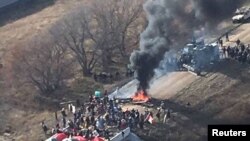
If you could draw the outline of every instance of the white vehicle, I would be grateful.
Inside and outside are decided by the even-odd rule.
[[[243,23],[247,21],[250,17],[250,8],[243,7],[241,8],[236,10],[235,14],[232,19],[233,23]]]

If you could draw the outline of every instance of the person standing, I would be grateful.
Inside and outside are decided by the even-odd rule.
[[[139,125],[140,129],[144,129],[144,121],[145,119],[143,114],[141,114],[140,117]]]
[[[226,58],[226,48],[224,47],[222,47],[223,57],[221,58]]]
[[[159,109],[156,114],[156,116],[158,119],[159,122],[161,120],[160,116],[161,118],[161,114],[160,111],[162,110]]]
[[[41,124],[42,125],[42,129],[43,129],[45,136],[47,134],[48,128],[46,124],[45,124],[43,120]]]
[[[236,42],[237,46],[239,46],[241,42],[238,38]]]
[[[165,111],[163,122],[165,125],[167,123],[167,119],[170,119],[170,109],[166,110],[168,111]]]
[[[110,141],[110,133],[108,129],[105,129],[104,131],[104,135],[105,139],[108,139],[106,140]]]
[[[94,98],[93,97],[90,93],[89,98],[89,102],[92,102]]]
[[[227,58],[231,57],[231,47],[229,45],[226,50],[227,50]]]
[[[229,38],[228,31],[225,36],[226,36],[226,41],[229,42]]]
[[[66,118],[64,117],[62,119],[64,129],[66,126]]]
[[[170,116],[170,109],[168,109],[167,112],[167,117],[169,120]]]
[[[80,107],[80,100],[78,99],[76,99],[76,107]]]
[[[55,120],[58,121],[57,111],[55,111]]]
[[[63,117],[66,117],[67,116],[66,113],[65,109],[63,108],[62,107],[61,113]]]
[[[160,109],[163,110],[165,109],[165,105],[164,101],[161,101]]]
[[[222,48],[223,46],[223,41],[224,40],[220,39],[220,44]]]

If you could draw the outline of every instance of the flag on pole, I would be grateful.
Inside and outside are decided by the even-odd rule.
[[[154,123],[154,120],[152,116],[150,115],[149,114],[148,122],[152,124]]]
[[[145,121],[146,121],[150,123],[151,124],[155,123],[154,122],[154,120],[151,114],[150,113],[146,116]]]

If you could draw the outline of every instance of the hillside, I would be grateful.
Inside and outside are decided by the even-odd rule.
[[[196,76],[188,72],[174,72],[159,78],[152,84],[151,89],[147,92],[154,98],[160,100],[155,104],[159,106],[161,100],[164,100],[166,107],[171,109],[173,118],[168,120],[167,124],[159,123],[148,128],[144,132],[139,131],[136,133],[146,141],[164,141],[168,139],[182,141],[202,141],[206,140],[207,124],[212,124],[233,123],[237,124],[244,123],[249,123],[250,111],[249,107],[250,103],[249,87],[250,83],[249,66],[241,64],[232,60],[223,60],[214,66],[213,69],[204,76]],[[8,74],[2,74],[0,69],[0,140],[3,140],[3,134],[8,127],[11,127],[11,137],[6,137],[9,139],[14,139],[18,141],[44,140],[46,137],[43,133],[40,124],[45,119],[50,128],[55,125],[54,112],[60,109],[52,102],[46,98],[42,100],[31,91],[20,91],[12,87],[1,79]],[[59,19],[78,4],[85,0],[57,0],[55,3],[42,8],[21,18],[18,18],[0,27],[0,63],[4,61],[6,52],[20,47],[19,45],[47,30]],[[234,45],[234,43],[239,37],[245,44],[250,44],[250,37],[248,34],[250,30],[250,23],[241,26],[235,30],[230,35],[230,42],[227,42],[226,45]],[[77,89],[81,89],[87,85],[95,86],[99,84],[91,80],[78,81]],[[136,90],[136,83],[132,83],[131,86],[126,87],[126,91],[131,95],[131,91]],[[228,22],[226,26],[232,26]],[[60,99],[66,99],[62,95]],[[135,107],[146,110],[139,106]]]
[[[0,37],[1,35],[0,44],[0,54],[4,52],[3,51],[11,49],[13,47],[18,47],[19,44],[28,40],[34,36],[42,32],[52,26],[52,24],[65,14],[67,13],[67,11],[79,2],[81,2],[82,1],[73,0],[69,1],[63,0],[58,0],[60,1],[55,1],[55,4],[49,6],[44,8],[39,11],[34,11],[34,13],[30,13],[30,14],[22,18],[14,20],[0,27]],[[37,8],[39,7],[35,7],[33,8]],[[32,7],[30,10],[32,11]]]
[[[212,71],[205,76],[201,77],[194,76],[190,77],[188,73],[184,76],[182,75],[186,73],[178,72],[166,77],[162,77],[161,80],[156,80],[155,83],[149,91],[151,96],[159,100],[164,100],[166,108],[172,109],[172,118],[167,121],[167,125],[160,122],[152,125],[148,125],[145,131],[135,131],[144,141],[157,140],[161,137],[160,141],[167,140],[173,140],[184,141],[188,140],[197,141],[202,141],[207,140],[207,124],[248,124],[250,114],[249,105],[250,97],[249,93],[250,87],[249,66],[241,64],[233,60],[224,60],[215,65]],[[139,109],[144,112],[145,108],[130,105],[125,107]],[[157,102],[159,107],[160,102]]]
[[[201,113],[207,115],[207,116],[203,118],[212,119],[212,121],[204,120],[208,123],[218,120],[218,121],[214,123],[246,123],[250,115],[250,110],[246,107],[249,107],[249,102],[250,98],[249,93],[249,86],[250,80],[249,73],[249,66],[242,65],[237,62],[229,60],[230,61],[225,61],[218,64],[214,70],[214,72],[210,74],[203,78],[202,77],[190,85],[185,89],[173,98],[171,99],[175,102],[181,105],[185,105],[187,102],[191,103],[190,108],[197,112],[197,114]]]
[[[230,38],[230,42],[226,43],[226,45],[234,45],[235,41],[238,39],[239,39],[245,44],[250,44],[250,35],[248,34],[250,30],[250,23],[246,23],[246,24],[241,25],[238,29],[233,31],[233,32],[229,34]]]
[[[9,74],[4,74],[0,70],[0,90],[1,94],[0,99],[0,140],[2,140],[2,136],[5,130],[11,127],[11,137],[8,137],[4,140],[13,139],[20,141],[39,140],[45,139],[44,135],[41,130],[40,124],[44,119],[48,120],[53,118],[53,111],[52,110],[54,105],[48,105],[48,101],[40,103],[32,91],[28,92],[23,91],[19,91],[13,88],[10,84],[3,81],[2,78]],[[58,0],[53,4],[46,7],[42,4],[42,8],[36,7],[31,7],[29,10],[34,12],[28,14],[20,19],[17,15],[17,19],[14,18],[9,22],[0,27],[0,63],[4,63],[5,59],[5,55],[11,50],[15,50],[15,48],[19,48],[21,43],[23,43],[35,36],[40,34],[48,29],[59,19],[65,14],[73,7],[83,1],[75,0]],[[47,110],[44,110],[43,106],[47,106]],[[40,10],[33,9],[31,8],[37,8]]]

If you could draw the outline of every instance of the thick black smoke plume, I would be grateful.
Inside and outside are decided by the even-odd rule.
[[[181,46],[186,42],[188,38],[192,37],[193,31],[198,29],[198,30],[207,26],[209,27],[214,26],[224,19],[229,17],[242,3],[248,0],[148,0],[144,5],[144,9],[147,15],[148,23],[147,27],[143,32],[140,37],[140,48],[132,53],[130,58],[131,66],[135,69],[136,77],[140,83],[140,89],[146,90],[149,86],[149,82],[154,75],[154,69],[158,67],[160,62],[164,58],[164,54],[171,48]]]
[[[130,59],[132,67],[136,70],[136,76],[140,83],[140,89],[146,90],[149,86],[148,83],[154,75],[154,70],[157,66],[158,68],[159,63],[162,59],[165,53],[169,48],[168,43],[169,45],[168,36],[168,31],[167,23],[169,20],[169,14],[165,7],[159,3],[154,1],[149,1],[151,2],[147,2],[144,6],[144,10],[147,12],[148,24],[148,25],[144,32],[141,34],[140,47],[140,51],[134,51],[131,55]]]

